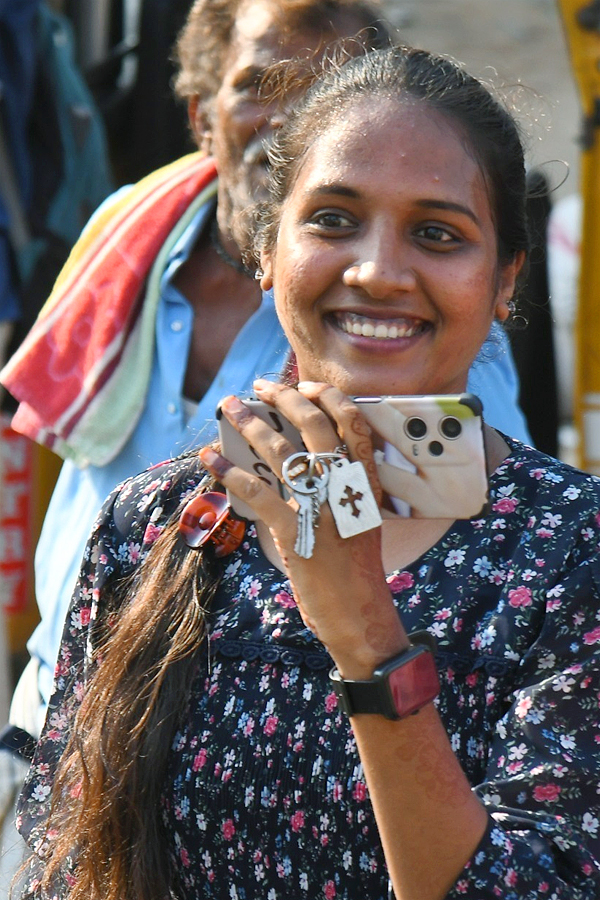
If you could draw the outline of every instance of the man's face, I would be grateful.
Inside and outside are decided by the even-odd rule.
[[[325,37],[311,30],[292,30],[287,34],[278,20],[276,6],[269,0],[250,0],[240,8],[224,63],[222,83],[209,112],[210,150],[216,159],[219,172],[218,215],[219,226],[223,236],[231,231],[238,244],[244,239],[243,215],[256,200],[264,196],[266,180],[266,147],[282,115],[276,103],[265,103],[259,96],[259,87],[266,70],[275,63],[296,56],[312,56],[322,44],[335,39],[339,35],[332,32]],[[344,34],[355,34],[354,24],[349,18]]]

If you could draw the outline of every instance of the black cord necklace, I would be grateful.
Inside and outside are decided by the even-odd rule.
[[[222,243],[220,236],[216,217],[214,217],[210,227],[210,241],[215,251],[222,260],[240,274],[251,278],[255,277],[250,270],[241,260],[238,260],[231,256]]]

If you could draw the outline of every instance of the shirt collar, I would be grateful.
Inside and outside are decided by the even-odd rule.
[[[216,207],[216,199],[201,208],[173,247],[168,257],[162,278],[163,282],[172,280],[179,267],[188,259],[200,235],[214,215]]]

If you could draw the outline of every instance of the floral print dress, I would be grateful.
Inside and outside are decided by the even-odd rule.
[[[490,815],[487,832],[446,899],[595,900],[600,892],[600,481],[510,440],[511,453],[491,478],[491,511],[482,518],[455,522],[440,541],[408,568],[388,574],[388,583],[407,631],[426,629],[435,636],[442,687],[437,704],[456,755]],[[303,624],[284,576],[266,560],[250,526],[242,547],[225,561],[224,574],[211,615],[209,641],[198,649],[198,666],[187,713],[174,736],[162,798],[162,813],[169,838],[168,852],[178,873],[183,897],[240,900],[387,898],[389,887],[386,867],[350,722],[339,710],[327,674],[333,663],[322,645]],[[134,570],[175,510],[203,477],[196,459],[186,458],[160,465],[128,482],[107,500],[90,540],[66,625],[56,673],[55,694],[20,803],[19,826],[32,845],[41,840],[54,768],[68,734],[73,704],[81,695],[90,625],[102,612],[103,590],[116,578]]]

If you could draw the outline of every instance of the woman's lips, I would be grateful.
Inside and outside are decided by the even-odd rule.
[[[395,340],[403,338],[410,338],[425,331],[428,327],[427,323],[421,320],[398,318],[375,318],[348,312],[339,312],[334,315],[337,326],[347,334],[380,340]]]

